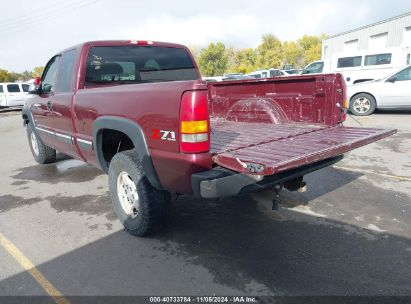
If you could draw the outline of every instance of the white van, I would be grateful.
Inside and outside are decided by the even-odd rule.
[[[371,80],[380,79],[401,68],[411,64],[411,51],[405,51],[401,48],[385,48],[378,51],[373,51],[338,54],[334,56],[329,60],[320,60],[311,63],[304,68],[301,74],[334,73],[342,73],[347,84],[348,85]]]
[[[8,107],[23,106],[25,102],[30,96],[28,93],[29,88],[29,84],[25,83],[0,83],[0,107]]]

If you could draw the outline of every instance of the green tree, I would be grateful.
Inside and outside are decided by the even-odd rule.
[[[226,48],[224,44],[220,42],[216,43],[210,43],[207,48],[202,49],[198,56],[198,62],[201,73],[204,76],[214,76],[223,75],[227,68],[228,58],[226,51]]]
[[[44,70],[44,66],[37,66],[39,67],[35,67],[33,70],[32,74],[32,78],[37,77],[41,77]]]
[[[8,81],[11,82],[22,81],[24,80],[22,74],[20,73],[13,72],[9,72],[8,77]]]
[[[256,63],[258,67],[264,69],[273,68],[281,66],[282,62],[282,48],[281,41],[276,37],[272,33],[263,35],[261,44],[258,46],[256,51],[257,53]]]
[[[297,41],[300,46],[304,49],[304,65],[305,65],[313,61],[321,59],[322,40],[328,37],[324,34],[323,34],[319,36],[315,36],[305,35]]]
[[[7,70],[1,69],[0,70],[0,82],[8,82],[9,80],[9,72]]]
[[[255,50],[251,48],[244,48],[246,49],[241,49],[234,51],[230,61],[229,59],[229,70],[230,72],[241,73],[249,73],[255,70],[257,55]]]
[[[321,43],[313,46],[304,53],[304,61],[305,65],[311,62],[321,59],[322,47]]]
[[[297,43],[293,41],[288,42],[287,40],[286,42],[284,42],[282,47],[283,51],[283,60],[284,64],[289,64],[293,66],[294,67],[302,67],[303,63],[303,55],[304,51],[302,47]]]

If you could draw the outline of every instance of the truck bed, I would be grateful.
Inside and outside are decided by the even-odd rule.
[[[328,158],[336,156],[393,134],[397,131],[393,129],[363,128],[332,126],[290,122],[281,124],[275,124],[240,122],[217,119],[211,120],[211,151],[213,162],[218,165],[239,172],[263,175],[270,175]]]

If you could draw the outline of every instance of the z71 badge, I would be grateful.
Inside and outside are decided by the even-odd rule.
[[[171,131],[156,129],[152,129],[152,133],[151,138],[156,139],[166,140],[171,141],[176,141],[175,131]]]

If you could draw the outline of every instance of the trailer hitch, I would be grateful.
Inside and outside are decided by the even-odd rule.
[[[272,210],[274,211],[278,211],[279,209],[279,205],[282,203],[280,198],[279,194],[283,187],[282,183],[281,185],[276,185],[274,188],[275,195],[273,199],[272,200]]]

